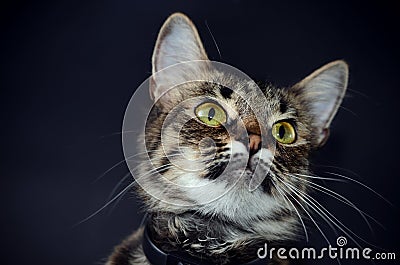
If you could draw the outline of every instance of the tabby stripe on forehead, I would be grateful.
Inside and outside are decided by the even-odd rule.
[[[283,115],[284,112],[285,114],[288,108],[287,102],[283,99],[281,97],[280,102],[280,111]]]
[[[230,99],[233,92],[234,91],[226,87],[222,86],[221,88],[220,86],[220,92],[223,97],[227,99]]]

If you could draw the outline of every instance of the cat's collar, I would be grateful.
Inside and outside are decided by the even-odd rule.
[[[145,255],[149,262],[153,265],[213,265],[211,263],[189,255],[187,253],[179,251],[175,252],[165,252],[158,247],[151,238],[149,230],[149,222],[146,222],[146,226],[145,226],[142,244],[143,251]],[[263,264],[264,265],[267,263],[267,259],[258,259],[258,258],[250,262],[244,263],[242,265],[259,265]],[[235,265],[241,265],[239,264],[235,263]]]

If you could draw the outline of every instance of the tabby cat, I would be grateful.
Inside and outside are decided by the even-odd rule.
[[[138,140],[144,142],[145,153],[134,173],[140,180],[136,192],[145,205],[147,217],[143,226],[119,245],[107,261],[107,265],[160,264],[286,264],[288,261],[276,259],[257,260],[257,250],[265,244],[281,246],[302,237],[303,223],[301,216],[306,211],[300,198],[308,191],[307,182],[302,180],[311,174],[309,167],[309,155],[324,144],[328,137],[330,124],[344,96],[348,78],[348,65],[343,61],[334,61],[320,68],[292,87],[278,88],[268,84],[257,84],[244,75],[237,74],[227,66],[212,62],[208,59],[195,26],[184,14],[176,13],[169,17],[160,30],[152,59],[152,75],[149,87],[151,97],[154,101],[148,116],[144,134]]]

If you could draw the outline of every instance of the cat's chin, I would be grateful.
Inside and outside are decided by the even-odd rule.
[[[275,198],[266,192],[263,186],[264,182],[259,185],[256,189],[251,189],[250,185],[254,177],[254,171],[248,168],[244,170],[231,171],[213,180],[207,179],[198,179],[196,182],[197,184],[195,189],[184,189],[182,190],[190,200],[197,202],[198,206],[195,208],[200,208],[211,213],[225,212],[226,211],[229,215],[247,212],[246,215],[264,215],[274,208],[279,207],[279,202],[277,202]],[[266,175],[264,181],[268,181],[270,176]]]

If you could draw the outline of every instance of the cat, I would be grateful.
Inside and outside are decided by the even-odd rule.
[[[334,61],[323,66],[292,87],[278,88],[268,84],[258,84],[231,72],[227,73],[222,70],[225,66],[209,61],[195,26],[188,17],[180,13],[174,13],[168,18],[160,30],[152,58],[152,76],[149,87],[150,96],[155,101],[148,117],[144,134],[139,139],[144,142],[148,158],[141,161],[135,173],[141,177],[135,191],[144,204],[148,216],[143,226],[116,247],[106,264],[111,265],[156,264],[287,264],[287,260],[280,260],[275,256],[269,260],[257,260],[257,250],[266,243],[279,246],[302,237],[304,207],[301,203],[301,196],[308,192],[307,182],[302,180],[311,174],[309,167],[309,155],[325,143],[329,135],[329,127],[345,95],[348,77],[348,65],[342,60]]]

